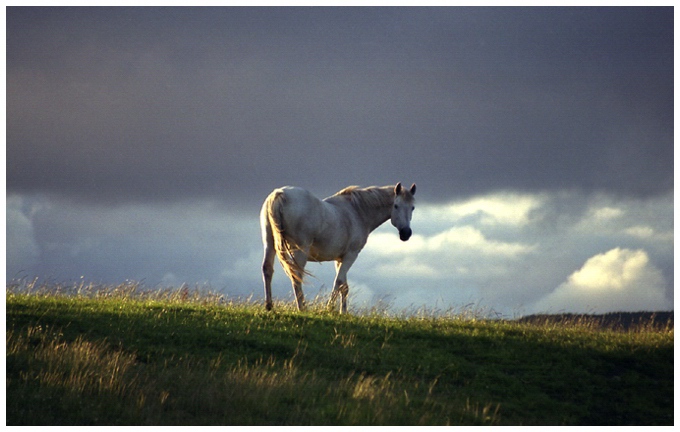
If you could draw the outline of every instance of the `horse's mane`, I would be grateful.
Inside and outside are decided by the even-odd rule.
[[[365,188],[362,188],[358,186],[350,186],[341,190],[331,197],[344,197],[349,199],[353,206],[358,208],[375,207],[391,206],[394,200],[394,186],[387,186],[381,187],[373,186]]]

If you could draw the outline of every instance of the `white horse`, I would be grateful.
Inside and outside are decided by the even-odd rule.
[[[359,188],[355,186],[348,187],[321,201],[303,188],[291,187],[276,188],[267,198],[262,206],[260,219],[264,250],[264,258],[262,267],[265,293],[265,304],[267,311],[272,309],[271,283],[274,270],[274,256],[278,256],[284,270],[291,280],[296,298],[298,310],[303,310],[305,305],[302,283],[307,262],[335,261],[336,273],[328,308],[334,308],[338,294],[342,294],[341,313],[346,313],[348,292],[347,273],[365,244],[370,233],[389,219],[398,230],[401,241],[407,241],[412,233],[410,226],[414,205],[415,183],[408,190],[399,183],[395,186]]]

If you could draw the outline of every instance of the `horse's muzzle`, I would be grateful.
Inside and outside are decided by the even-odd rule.
[[[412,230],[411,229],[407,227],[408,228],[403,228],[399,230],[399,234],[400,238],[402,241],[408,241],[412,234]]]

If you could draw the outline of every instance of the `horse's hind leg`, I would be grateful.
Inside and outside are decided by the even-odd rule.
[[[265,307],[267,311],[271,310],[273,306],[272,295],[272,289],[271,287],[274,270],[274,265],[275,251],[270,251],[269,249],[265,249],[265,252],[262,266],[263,278],[265,294]]]
[[[263,278],[265,294],[265,307],[268,311],[272,309],[273,305],[271,284],[274,271],[274,263],[276,254],[273,235],[272,228],[266,215],[263,215],[261,222],[262,236],[264,247],[264,255],[262,267]]]
[[[295,270],[297,277],[292,279],[292,284],[296,299],[297,307],[299,311],[303,311],[306,305],[304,295],[302,288],[302,280],[304,276],[304,268],[307,262],[308,258],[308,254],[304,251],[300,250],[296,250],[293,254],[293,258],[298,265],[300,270]]]

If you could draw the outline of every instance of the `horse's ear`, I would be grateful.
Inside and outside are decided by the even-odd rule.
[[[416,185],[414,182],[411,186],[410,191],[411,195],[415,195],[416,189]]]
[[[400,182],[395,186],[394,193],[395,191],[395,195],[399,195],[401,192],[402,186]]]

